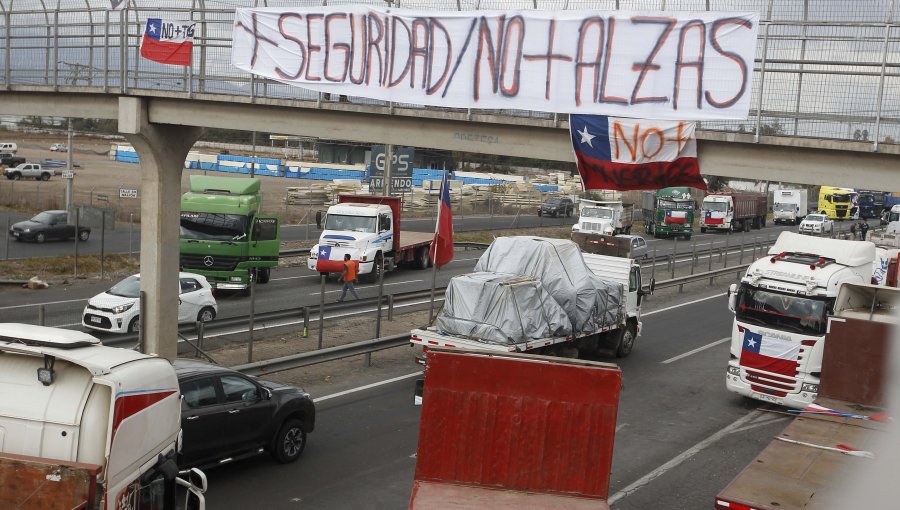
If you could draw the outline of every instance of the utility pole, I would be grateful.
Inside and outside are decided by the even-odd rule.
[[[383,179],[383,196],[391,196],[391,184],[392,164],[394,148],[392,144],[385,144],[385,157]]]
[[[67,172],[71,172],[73,164],[73,130],[72,119],[68,117],[67,148],[67,155],[66,168]],[[71,222],[71,215],[73,211],[73,179],[68,177],[65,181],[65,192],[66,210],[69,215]],[[72,175],[70,173],[66,175]]]

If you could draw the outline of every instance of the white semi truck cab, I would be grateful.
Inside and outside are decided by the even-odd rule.
[[[870,242],[810,237],[784,231],[765,256],[751,264],[740,283],[731,285],[728,305],[735,317],[726,376],[727,390],[749,397],[790,407],[802,408],[813,402],[817,396],[828,315],[832,312],[841,283],[870,283],[876,246]]]
[[[329,207],[325,216],[323,230],[318,243],[311,249],[307,268],[322,273],[339,273],[343,272],[344,256],[349,253],[352,262],[358,264],[358,273],[362,279],[375,280],[382,271],[390,271],[401,263],[410,263],[421,269],[429,267],[429,246],[434,234],[418,232],[403,232],[401,238],[400,223],[401,205],[400,198],[365,195],[340,195],[338,204]]]
[[[633,204],[624,204],[620,201],[598,201],[583,199],[579,201],[579,220],[572,228],[572,232],[593,233],[607,235],[617,235],[623,233],[630,233],[633,222]]]

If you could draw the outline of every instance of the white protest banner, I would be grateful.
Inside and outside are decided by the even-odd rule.
[[[354,5],[304,8],[282,7],[236,9],[231,62],[238,68],[265,77],[322,92],[441,107],[513,109],[676,120],[743,119],[748,116],[758,24],[758,13],[582,11],[423,11]]]

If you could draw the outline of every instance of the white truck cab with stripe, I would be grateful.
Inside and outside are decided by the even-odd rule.
[[[876,247],[872,242],[809,237],[790,232],[783,232],[766,256],[752,263],[739,284],[733,284],[729,290],[728,308],[735,314],[726,379],[727,390],[752,398],[795,408],[803,408],[813,402],[818,394],[827,317],[834,309],[835,298],[842,283],[869,283],[872,278]]]
[[[14,491],[0,491],[0,508],[32,508],[175,509],[176,485],[188,486],[187,498],[195,498],[194,508],[204,508],[205,476],[198,470],[191,470],[191,483],[177,478],[176,455],[180,439],[181,398],[175,371],[169,361],[125,349],[102,346],[94,336],[75,331],[22,324],[0,323],[0,481],[15,473],[18,485]],[[33,495],[40,486],[39,498]]]

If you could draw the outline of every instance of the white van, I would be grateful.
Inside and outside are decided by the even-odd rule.
[[[17,153],[17,144],[13,142],[0,142],[0,153],[4,153],[15,154]]]

